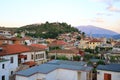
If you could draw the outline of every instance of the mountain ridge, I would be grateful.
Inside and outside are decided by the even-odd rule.
[[[92,35],[94,37],[103,37],[110,38],[115,35],[119,35],[119,33],[115,32],[114,31],[102,28],[91,25],[86,25],[88,26],[77,26],[76,28],[81,31],[85,32],[88,36]]]

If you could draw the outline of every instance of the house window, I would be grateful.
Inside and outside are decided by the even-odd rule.
[[[31,59],[33,59],[34,55],[33,57],[33,53],[31,56]]]
[[[2,79],[3,80],[5,80],[5,76],[3,74]]]
[[[5,64],[2,64],[2,69],[6,68],[5,67]]]
[[[13,57],[11,57],[10,60],[11,63],[13,63]]]
[[[24,60],[27,60],[27,56],[26,54]]]
[[[11,71],[11,76],[13,73],[13,71]]]
[[[97,72],[97,74],[100,74],[100,72]]]
[[[37,58],[37,53],[36,55],[36,60]]]

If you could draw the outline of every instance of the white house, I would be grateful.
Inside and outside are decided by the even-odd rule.
[[[0,80],[9,80],[9,67],[8,69],[10,61],[8,59],[0,58]]]
[[[9,38],[12,37],[11,31],[0,30],[0,35],[2,35]]]
[[[20,53],[18,56],[19,58],[19,64],[24,63],[26,64],[26,61],[28,66],[28,62],[29,64],[32,60],[32,63],[34,66],[33,62],[36,64],[40,64],[45,62],[46,60],[46,51],[45,50],[38,47],[32,46],[24,46],[29,49],[29,51]]]
[[[9,69],[9,75],[15,74],[14,73],[16,70],[18,66],[18,55],[16,54],[14,55],[6,55],[2,57],[11,61],[9,62],[8,66],[9,65],[7,68]]]
[[[22,46],[24,45],[20,45],[16,44],[18,45],[0,45],[0,58],[4,59],[3,58],[6,60],[6,59],[10,61],[6,61],[5,65],[6,69],[3,73],[2,71],[3,75],[4,73],[8,76],[11,77],[16,71],[18,67],[18,54],[19,54],[23,52],[29,51],[30,50],[24,47]],[[2,80],[10,80],[6,77],[6,78]],[[2,74],[1,73],[1,69],[0,72],[1,76]]]
[[[38,64],[40,64],[44,62],[45,60],[46,62],[46,54],[45,50],[41,50],[38,48],[33,47],[29,47],[30,51],[28,52],[24,52],[20,54],[19,53],[19,57],[20,63],[25,63],[26,62],[33,61]]]
[[[28,69],[21,71],[20,71],[16,73],[16,80],[92,80],[92,68],[87,66],[86,65],[84,62],[67,61],[58,60],[55,60],[51,61],[47,63],[32,67]]]
[[[99,65],[97,68],[97,80],[120,80],[120,64],[111,64],[107,65]]]

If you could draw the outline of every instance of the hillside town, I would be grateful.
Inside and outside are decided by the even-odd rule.
[[[20,34],[13,32],[4,30],[0,30],[0,80],[120,80],[120,40],[116,40],[111,38],[107,39],[106,37],[96,38],[92,36],[92,34],[89,36],[85,35],[85,33],[81,33],[75,32],[61,34],[55,39],[50,38],[46,39],[42,38],[36,38],[28,36],[26,36],[24,32],[18,33]]]

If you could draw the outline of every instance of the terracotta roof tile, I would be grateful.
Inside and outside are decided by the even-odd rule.
[[[70,49],[58,50],[53,50],[48,53],[50,53],[57,54],[55,53],[66,54],[77,54],[75,55],[80,54],[82,57],[84,54],[84,52],[76,48],[74,49]]]
[[[16,37],[12,37],[11,40],[14,40],[17,41],[15,40],[19,41],[23,41],[24,39]]]
[[[33,38],[26,36],[21,39],[27,40],[31,40]]]
[[[114,45],[116,46],[120,46],[120,42],[118,42]]]
[[[49,48],[47,46],[40,44],[31,44],[30,46],[36,47],[37,48],[44,49]]]
[[[22,64],[29,65],[29,67],[35,66],[37,64],[33,61],[29,61]]]
[[[0,35],[0,40],[6,40],[9,39],[5,37]]]
[[[30,50],[31,51],[41,51],[45,49],[41,49],[37,47],[33,46],[27,46]]]
[[[94,40],[90,40],[89,42],[101,42],[103,41],[96,39],[92,39]]]
[[[51,46],[59,46],[68,44],[68,43],[62,40],[57,40],[55,41],[54,41],[50,44],[48,45]]]
[[[31,50],[24,45],[16,44],[12,44],[14,45],[2,45],[0,46],[2,49],[1,53],[0,51],[0,56],[5,55],[17,54],[20,53],[25,52],[29,52]]]

